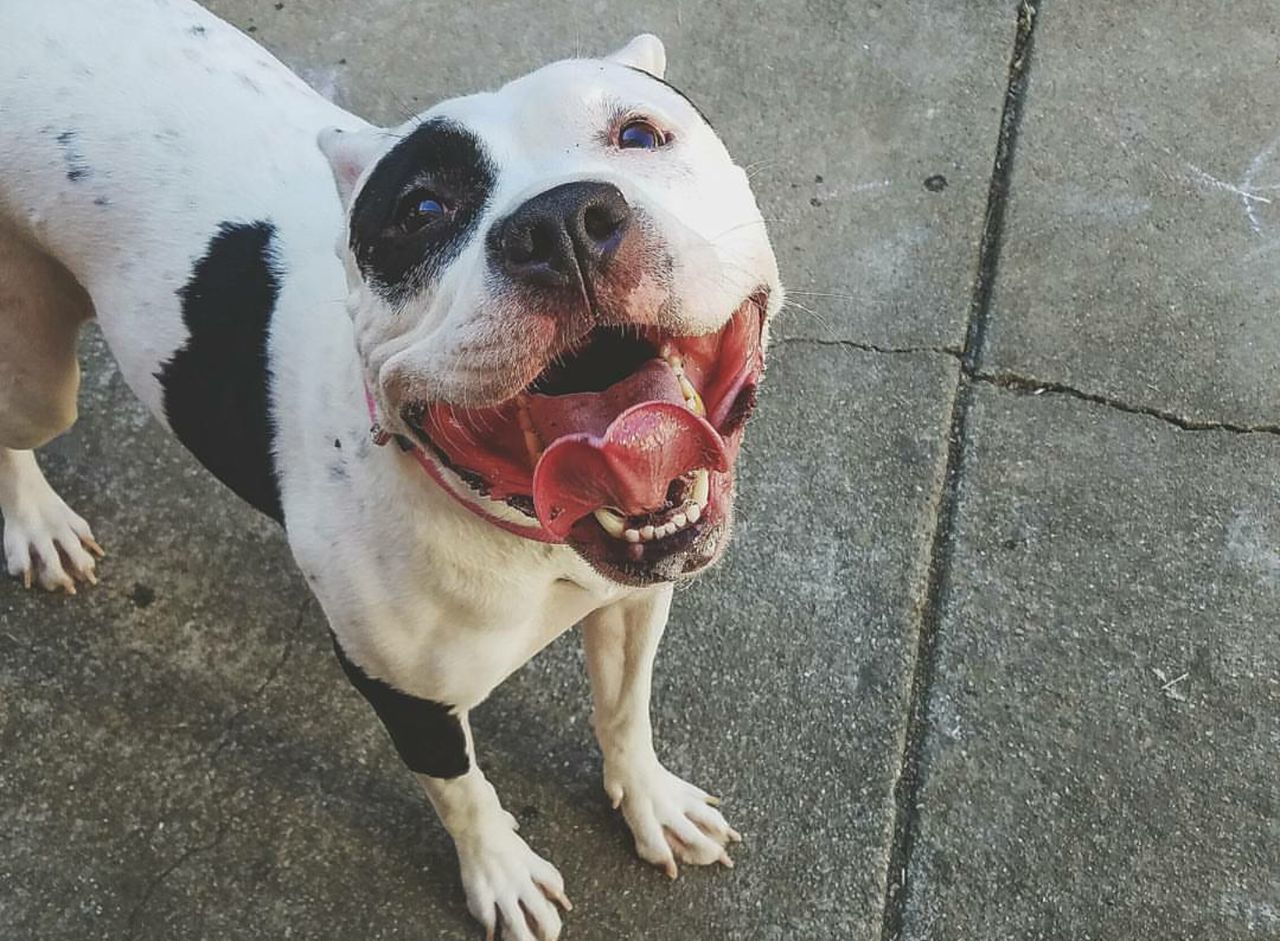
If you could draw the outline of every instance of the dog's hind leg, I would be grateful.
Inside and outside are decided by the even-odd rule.
[[[21,577],[27,587],[36,582],[47,589],[74,593],[77,580],[96,582],[94,556],[102,554],[86,522],[66,505],[42,475],[32,451],[68,429],[76,419],[76,396],[80,379],[75,347],[81,325],[94,314],[89,296],[64,266],[13,231],[0,225],[0,514],[3,518],[3,544],[8,573]]]

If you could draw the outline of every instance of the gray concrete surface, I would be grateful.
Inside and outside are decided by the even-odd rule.
[[[1009,207],[1005,254],[995,288],[987,367],[1067,384],[1136,406],[1158,409],[1190,420],[1276,426],[1280,412],[1280,278],[1280,154],[1279,11],[1274,3],[1236,2],[1177,2],[1109,5],[1051,3],[1043,11]]]
[[[1182,3],[1116,9],[1045,2],[1002,125],[1018,13],[1011,3],[540,4],[216,0],[208,5],[254,35],[341,104],[391,122],[440,97],[495,84],[555,55],[609,48],[645,28],[667,40],[671,79],[701,103],[754,176],[794,296],[744,462],[741,530],[729,563],[681,597],[658,664],[655,724],[670,765],[720,793],[746,839],[733,872],[687,872],[674,886],[633,858],[624,827],[600,794],[578,640],[568,635],[508,682],[475,718],[481,758],[533,846],[560,865],[575,903],[566,939],[1267,939],[1280,937],[1280,605],[1280,341],[1275,314],[1280,163],[1275,9]],[[91,335],[80,424],[45,455],[49,476],[109,545],[101,586],[68,600],[0,585],[0,938],[472,938],[450,847],[371,715],[332,662],[323,624],[274,529],[240,506],[148,421]],[[990,186],[998,142],[1017,144]]]
[[[956,528],[955,579],[939,634],[939,668],[931,699],[925,782],[918,798],[923,829],[915,848],[906,937],[915,941],[980,938],[1167,939],[1191,941],[1280,937],[1280,649],[1276,632],[1280,600],[1280,436],[1181,430],[1165,422],[1055,395],[1016,395],[984,386],[978,393],[968,475]]]

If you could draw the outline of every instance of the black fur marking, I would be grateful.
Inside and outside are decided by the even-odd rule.
[[[203,37],[206,35],[206,28],[201,25],[196,25],[189,28],[188,33],[194,36]]]
[[[464,731],[460,720],[446,704],[419,698],[396,689],[384,681],[370,676],[346,656],[334,635],[333,646],[342,668],[350,681],[372,706],[388,733],[397,752],[411,771],[437,778],[456,778],[466,773],[470,766]]]
[[[496,171],[478,139],[467,129],[450,121],[435,119],[419,125],[379,161],[354,202],[350,225],[350,245],[364,278],[389,302],[400,303],[429,284],[445,266],[457,256],[473,234],[496,179]],[[451,218],[408,233],[396,227],[394,216],[402,200],[416,189],[428,190],[452,211]]]
[[[222,223],[203,256],[194,264],[190,280],[178,291],[189,339],[156,374],[162,386],[165,415],[178,438],[215,476],[251,505],[283,524],[283,515],[272,453],[273,436],[267,344],[271,320],[281,285],[272,243],[276,229],[266,220],[250,223]]]
[[[91,171],[76,147],[76,132],[68,130],[57,134],[56,139],[61,148],[66,168],[66,178],[72,182],[78,182],[90,176]]]
[[[704,111],[684,92],[680,89],[664,79],[653,75],[643,69],[633,66],[626,66],[632,70],[648,77],[660,83],[686,101],[709,127],[712,127],[712,123]]]

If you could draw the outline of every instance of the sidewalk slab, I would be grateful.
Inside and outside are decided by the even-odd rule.
[[[700,104],[751,178],[771,232],[793,306],[781,328],[787,335],[855,340],[882,346],[959,346],[962,342],[1016,20],[1013,2],[863,4],[783,2],[745,6],[723,0],[602,2],[587,8],[572,0],[435,4],[284,0],[283,5],[241,0],[214,0],[206,5],[259,40],[335,101],[372,120],[394,124],[444,98],[489,89],[554,59],[605,54],[644,30],[658,34],[669,52],[667,78]]]
[[[979,384],[956,525],[951,581],[941,621],[918,808],[921,819],[910,874],[904,941],[966,941],[977,938],[1227,941],[1280,937],[1280,646],[1275,642],[1280,596],[1280,437],[1182,431],[1168,423],[1054,395],[1018,395]]]
[[[1274,35],[1280,30],[1280,7],[1266,2],[1086,5],[1051,1],[1041,5],[984,366],[994,372],[1009,371],[1192,419],[1251,425],[1280,423],[1280,174],[1280,87]]]
[[[46,457],[50,478],[89,519],[108,550],[100,585],[68,600],[0,582],[0,937],[161,939],[404,938],[461,941],[479,936],[464,907],[452,846],[364,702],[345,682],[332,656],[322,616],[298,577],[279,534],[214,482],[142,413],[95,337],[90,342],[82,421]],[[956,363],[938,355],[885,356],[801,341],[776,347],[764,398],[744,452],[739,530],[727,564],[679,596],[656,673],[655,716],[660,754],[675,771],[723,795],[726,813],[745,836],[734,871],[685,869],[676,884],[635,858],[629,835],[602,792],[579,639],[571,632],[511,679],[474,716],[480,759],[532,846],[560,866],[575,904],[567,939],[732,937],[877,939],[906,685],[914,643],[912,615],[942,463]]]

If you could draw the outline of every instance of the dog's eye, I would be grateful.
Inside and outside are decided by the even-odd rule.
[[[649,121],[640,119],[631,121],[621,127],[618,136],[618,146],[623,149],[642,149],[653,150],[667,143],[667,136]]]
[[[430,191],[420,189],[407,194],[402,200],[396,212],[395,221],[396,226],[406,232],[415,232],[430,224],[448,219],[452,212],[443,200]]]

